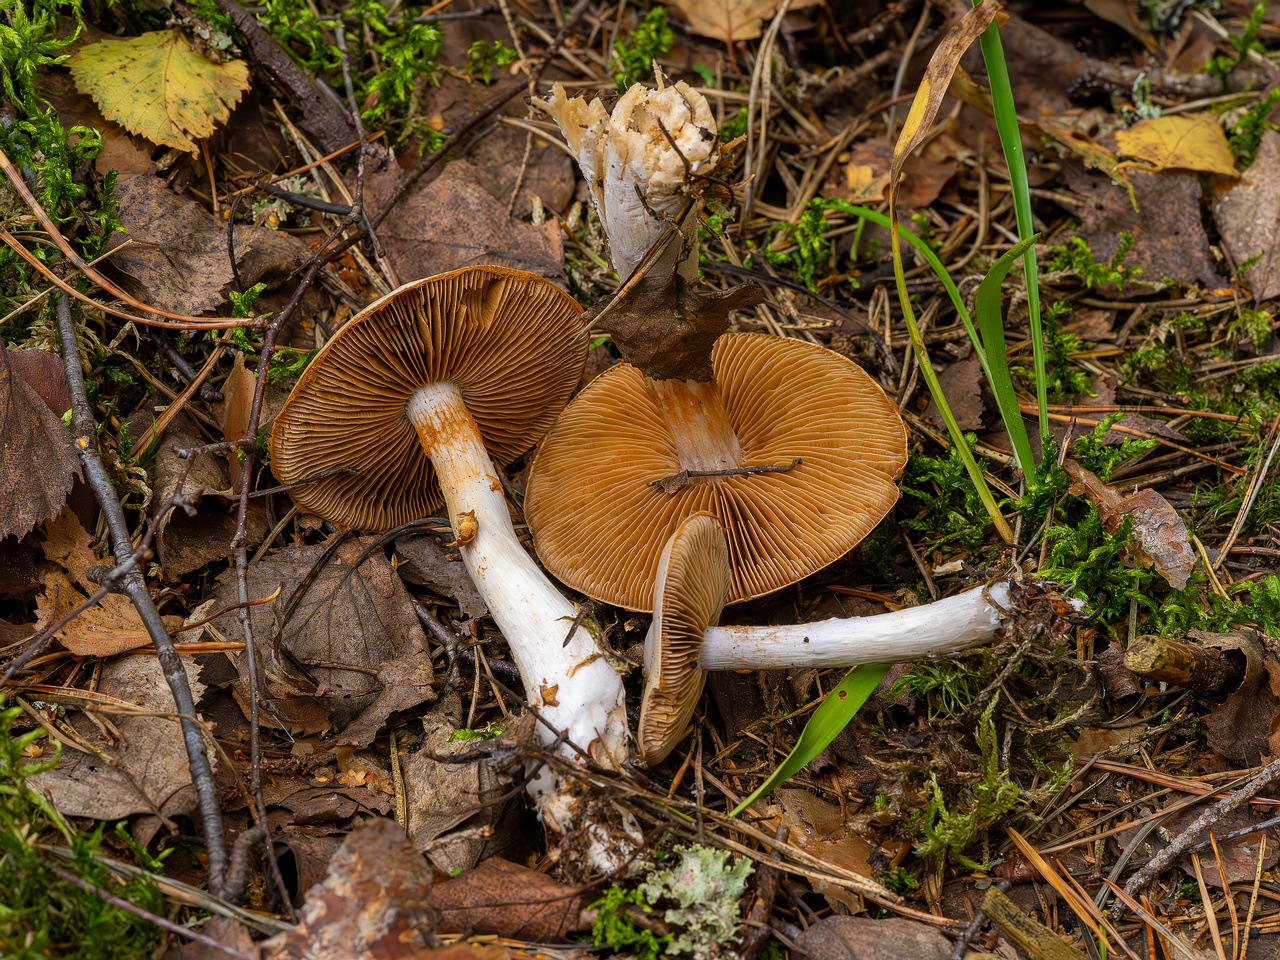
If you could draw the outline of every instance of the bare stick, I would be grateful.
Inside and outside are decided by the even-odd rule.
[[[669,495],[676,493],[685,486],[694,478],[705,477],[751,475],[770,473],[787,473],[802,463],[802,458],[795,458],[787,465],[762,465],[716,470],[683,470],[677,474],[650,482],[650,486],[659,488]]]
[[[195,719],[196,709],[187,675],[165,625],[148,591],[141,571],[136,566],[123,576],[120,587],[133,603],[156,649],[157,657],[179,714],[193,784],[198,797],[209,862],[209,884],[211,892],[221,897],[227,862],[227,852],[216,788],[200,725]],[[71,430],[85,471],[85,476],[106,519],[114,555],[128,558],[133,553],[129,530],[117,495],[97,448],[97,426],[91,411],[82,374],[81,358],[68,298],[64,296],[57,298],[55,310],[72,408]]]

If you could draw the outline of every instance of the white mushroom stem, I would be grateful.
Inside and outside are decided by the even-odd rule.
[[[503,492],[478,428],[456,385],[438,382],[417,390],[405,408],[435,469],[458,540],[458,549],[475,585],[507,641],[524,682],[528,703],[552,726],[602,765],[617,769],[628,757],[628,738],[622,677],[612,666],[588,630],[573,626],[576,615],[573,605],[555,589],[517,539]],[[560,780],[545,766],[528,788],[551,827],[563,831],[574,816],[574,799],[562,793]],[[552,744],[557,736],[541,724],[536,728],[542,744]],[[564,744],[562,754],[580,761],[571,748]]]
[[[706,628],[700,649],[699,667],[706,671],[808,667],[848,667],[860,664],[902,662],[955,653],[993,640],[1003,612],[1010,607],[1008,584],[1001,582],[992,584],[985,593],[980,588],[928,604],[867,617],[839,618],[804,624],[775,626],[723,626]]]

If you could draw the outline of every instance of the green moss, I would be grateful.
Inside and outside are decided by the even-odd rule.
[[[619,95],[625,93],[634,83],[652,78],[653,61],[669,52],[675,41],[674,33],[667,22],[666,7],[656,6],[649,10],[639,24],[634,27],[626,39],[620,36],[614,41],[614,51],[611,66]]]

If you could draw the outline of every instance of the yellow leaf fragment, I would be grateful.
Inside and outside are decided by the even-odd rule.
[[[210,136],[217,123],[226,121],[248,86],[248,66],[239,60],[216,65],[196,51],[177,29],[147,33],[127,40],[106,40],[84,46],[67,61],[78,89],[94,98],[105,117],[160,145],[196,154],[198,150],[192,139]]]
[[[1174,168],[1221,174],[1233,177],[1240,176],[1223,130],[1214,113],[1206,112],[1190,115],[1173,115],[1140,121],[1128,129],[1116,131],[1117,146],[1120,153],[1142,163],[1128,162],[1122,166],[1139,166],[1154,172]]]
[[[727,42],[757,38],[761,36],[763,22],[773,18],[782,5],[782,0],[672,0],[671,6],[679,13],[692,32]],[[813,5],[820,0],[793,0],[788,10],[796,10]]]

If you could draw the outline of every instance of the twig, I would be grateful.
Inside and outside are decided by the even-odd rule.
[[[1251,511],[1263,483],[1280,446],[1280,436],[1276,435],[1280,427],[1280,415],[1277,415],[1270,428],[1263,446],[1270,442],[1270,450],[1251,480],[1239,511],[1213,565],[1215,569],[1221,565],[1239,534],[1247,517]]]
[[[49,867],[50,871],[61,879],[97,896],[105,902],[135,915],[161,928],[205,946],[241,960],[257,960],[255,958],[203,934],[189,929],[145,910],[102,889],[56,867]]]
[[[227,863],[227,853],[215,782],[200,726],[195,719],[196,709],[187,675],[165,625],[147,589],[141,571],[135,567],[123,576],[121,584],[123,591],[133,603],[156,648],[157,657],[174,699],[177,712],[183,716],[181,724],[193,784],[198,797],[209,863],[209,887],[215,895],[221,896]],[[80,353],[68,298],[58,297],[55,310],[72,408],[71,427],[88,482],[105,517],[115,556],[128,557],[132,552],[129,530],[118,498],[97,448],[97,425],[91,412],[82,372]]]
[[[785,473],[802,464],[802,458],[795,458],[787,465],[762,465],[716,470],[683,470],[674,475],[649,482],[649,485],[660,489],[669,495],[676,493],[690,482],[693,478],[706,477],[752,475],[768,473]]]
[[[1224,797],[1196,819],[1163,850],[1129,879],[1124,889],[1130,896],[1134,896],[1195,843],[1201,835],[1223,817],[1255,796],[1280,775],[1280,759],[1276,759],[1266,766],[1240,790]]]

